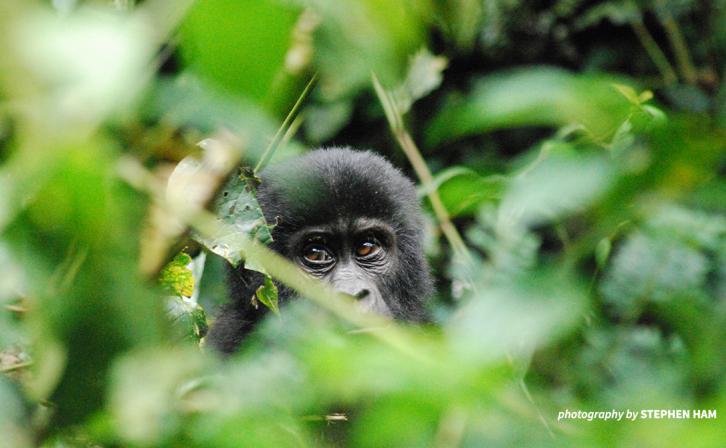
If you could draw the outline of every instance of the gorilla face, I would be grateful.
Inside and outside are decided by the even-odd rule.
[[[272,166],[261,174],[262,182],[257,192],[257,198],[268,222],[273,223],[271,248],[291,260],[310,275],[331,283],[338,290],[358,298],[362,309],[407,321],[421,321],[424,317],[424,301],[432,292],[432,282],[422,248],[423,220],[414,185],[385,159],[371,152],[362,152],[339,148],[315,150],[292,160]],[[266,309],[253,307],[251,300],[262,281],[262,276],[241,266],[230,270],[229,280],[231,303],[221,309],[208,337],[210,344],[227,353],[235,350],[244,337],[264,315]],[[280,305],[297,297],[297,292],[278,284]]]
[[[361,217],[350,221],[341,220],[326,226],[308,227],[292,235],[290,240],[291,256],[303,270],[314,276],[329,282],[338,290],[357,298],[363,309],[386,315],[391,315],[391,309],[385,300],[377,281],[390,274],[396,265],[396,236],[394,230],[386,223],[380,220]]]

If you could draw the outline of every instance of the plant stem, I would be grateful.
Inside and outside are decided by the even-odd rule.
[[[288,128],[297,115],[302,104],[317,80],[317,72],[311,78],[301,93],[296,102],[277,131],[275,135],[255,167],[254,171],[257,175],[269,162],[284,136]]]
[[[696,70],[691,61],[689,51],[679,26],[667,9],[663,8],[665,14],[662,18],[662,23],[666,31],[666,34],[673,50],[679,71],[684,80],[690,84],[695,84],[697,80],[697,75]]]
[[[634,31],[641,43],[661,74],[665,85],[670,85],[677,81],[677,77],[675,72],[670,63],[648,30],[640,20],[634,20],[629,22]]]
[[[451,221],[450,217],[438,193],[438,189],[434,185],[433,177],[427,165],[415,143],[403,124],[402,116],[390,94],[384,88],[373,72],[372,79],[375,90],[383,107],[392,132],[414,169],[424,187],[442,231],[457,255],[467,262],[471,260],[468,249],[458,231]]]
[[[4,309],[5,309],[12,312],[19,313],[24,313],[28,312],[29,309],[26,307],[18,305],[8,304],[9,305],[4,305]]]
[[[11,365],[0,368],[0,373],[7,373],[25,368],[31,366],[33,363],[33,361],[24,361],[26,362],[22,362],[15,364]]]

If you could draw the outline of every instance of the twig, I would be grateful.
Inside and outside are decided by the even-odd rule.
[[[664,27],[671,46],[673,50],[678,68],[681,75],[686,82],[690,84],[695,84],[697,80],[697,75],[696,70],[692,63],[687,45],[679,26],[665,6],[664,5],[661,20]]]
[[[465,433],[468,417],[466,411],[457,406],[452,406],[443,415],[439,423],[437,432],[434,441],[434,447],[439,448],[452,448],[460,445]]]
[[[311,78],[286,117],[282,124],[278,129],[275,135],[255,167],[254,172],[259,173],[266,166],[285,135],[286,135],[288,128],[297,115],[302,104],[317,81],[317,72]]]
[[[651,59],[658,69],[666,85],[673,84],[677,79],[676,74],[670,63],[648,30],[640,20],[632,20],[629,23]]]
[[[535,402],[523,378],[520,378],[518,382],[521,389],[526,398],[534,408],[540,421],[546,429],[551,438],[555,440],[555,435],[551,428],[549,423],[537,404]]]
[[[344,421],[348,421],[347,415],[343,413],[333,413],[335,414],[330,414],[322,416],[320,415],[308,415],[301,417],[305,421],[322,421],[331,422]]]
[[[18,313],[25,313],[29,311],[29,308],[19,305],[7,304],[9,305],[3,305],[6,310]]]
[[[292,139],[297,132],[299,128],[302,124],[304,120],[303,119],[303,115],[298,115],[290,125],[282,139],[281,143],[283,146],[288,144]]]
[[[393,134],[409,160],[422,183],[429,199],[436,217],[445,236],[451,245],[456,255],[460,256],[465,262],[471,262],[469,251],[459,233],[451,221],[448,213],[439,195],[438,190],[434,185],[433,177],[426,163],[412,138],[406,129],[400,112],[396,105],[394,100],[381,84],[376,75],[372,72],[372,79],[375,90],[382,105],[390,127]]]
[[[0,368],[0,373],[7,373],[25,368],[31,366],[33,363],[33,361],[27,361],[23,362],[4,367]]]

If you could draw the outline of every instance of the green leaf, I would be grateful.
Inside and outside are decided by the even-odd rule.
[[[576,366],[570,367],[576,371],[589,372],[577,379],[581,386],[591,389],[591,393],[606,402],[626,407],[636,406],[646,400],[653,402],[660,400],[671,402],[678,399],[675,396],[685,380],[685,375],[688,358],[682,342],[675,334],[667,338],[657,326],[615,326],[587,328],[584,335],[587,342],[581,349]]]
[[[601,288],[604,301],[612,306],[618,314],[629,317],[636,317],[646,303],[662,303],[678,297],[693,298],[701,293],[708,271],[708,260],[703,253],[679,241],[666,237],[654,237],[642,232],[637,232],[629,238],[616,253]]]
[[[217,234],[210,237],[196,235],[196,239],[208,249],[214,253],[224,258],[235,267],[244,258],[243,247],[239,241],[238,234],[242,234],[266,244],[272,241],[271,227],[267,222],[254,194],[260,181],[249,169],[240,169],[238,175],[232,177],[222,190],[217,199],[215,206],[218,218],[221,222],[220,230]],[[245,268],[265,273],[263,269],[255,264],[253,260],[246,259]]]
[[[278,298],[278,290],[272,279],[269,275],[266,275],[264,279],[264,283],[257,289],[255,294],[258,301],[270,309],[275,314],[279,315]]]
[[[312,105],[306,108],[304,113],[306,118],[303,124],[305,131],[305,136],[313,142],[320,143],[325,141],[331,138],[345,126],[351,119],[353,112],[353,105],[351,100],[341,100],[336,102]]]
[[[423,48],[411,57],[405,81],[398,87],[393,90],[393,95],[399,110],[402,114],[406,113],[414,102],[437,89],[443,80],[443,70],[448,66],[448,61],[445,57],[432,55],[426,48]]]
[[[613,181],[614,168],[610,160],[598,155],[569,153],[570,145],[551,142],[546,142],[537,160],[509,182],[508,187],[503,196],[499,213],[503,218],[510,219],[525,225],[536,225],[550,222],[578,211],[589,205],[604,193]]]
[[[390,86],[399,84],[404,80],[410,56],[425,44],[426,36],[425,23],[431,12],[431,3],[418,0],[400,0],[395,2],[376,0],[339,0],[332,2],[325,0],[300,0],[320,17],[320,24],[314,34],[315,62],[321,76],[322,94],[329,98],[339,99],[352,94],[367,86],[372,71],[379,76],[384,85]]]
[[[53,120],[66,136],[75,133],[81,135],[103,118],[128,106],[138,88],[137,82],[147,70],[146,64],[158,47],[158,41],[151,26],[135,20],[132,15],[110,14],[99,14],[91,8],[81,8],[59,21],[59,17],[47,8],[27,9],[25,16],[13,23],[3,22],[1,26],[5,29],[2,47],[8,59],[2,70],[4,80],[27,78],[45,104],[34,109],[47,120]],[[18,95],[23,89],[8,89],[3,95]],[[82,98],[82,101],[66,102],[67,98]],[[15,7],[9,2],[2,2],[11,10]],[[7,18],[7,10],[3,9],[0,13]],[[21,4],[17,4],[18,12],[22,11]],[[162,19],[161,28],[165,26]]]
[[[271,97],[271,89],[276,76],[282,70],[286,53],[291,43],[291,32],[298,14],[296,9],[284,3],[267,0],[242,0],[231,2],[224,0],[207,0],[196,3],[189,13],[181,28],[181,49],[185,61],[196,73],[225,90],[258,101]]]
[[[3,428],[3,443],[10,447],[30,447],[34,445],[31,430],[30,416],[20,390],[20,386],[14,383],[3,374],[0,378],[0,404],[0,427]]]
[[[208,325],[204,308],[192,300],[185,297],[171,297],[167,304],[167,311],[172,321],[175,330],[180,339],[185,339],[199,342],[207,333],[208,329]]]
[[[630,0],[624,0],[620,1],[609,1],[594,6],[585,12],[575,23],[576,28],[586,28],[596,25],[603,20],[607,20],[616,25],[624,25],[631,22],[638,22],[642,20],[642,13],[636,4]]]
[[[185,72],[175,78],[158,80],[143,107],[142,114],[146,120],[160,120],[172,127],[196,129],[207,134],[216,134],[221,129],[226,129],[233,133],[240,143],[239,147],[233,148],[244,150],[244,158],[255,164],[269,142],[269,137],[275,133],[276,127],[275,121],[260,107],[252,102],[238,99],[209,89],[194,73]]]
[[[114,420],[114,431],[126,446],[160,446],[167,436],[171,436],[185,427],[184,421],[181,417],[185,389],[204,372],[209,360],[204,358],[199,350],[187,347],[171,347],[166,346],[134,351],[115,359],[109,385],[109,397],[108,408]]]
[[[664,304],[674,300],[699,301],[704,294],[718,297],[719,286],[709,279],[721,277],[719,258],[723,258],[724,249],[726,245],[726,218],[720,215],[701,212],[668,205],[656,211],[638,230],[628,237],[618,250],[609,267],[600,289],[605,302],[612,306],[617,313],[627,316],[636,316],[644,305],[651,303]]]
[[[631,107],[630,103],[625,97],[616,94],[612,79],[600,76],[584,75],[574,75],[562,70],[548,67],[537,67],[493,75],[483,78],[465,101],[451,101],[430,123],[426,136],[428,144],[434,145],[471,135],[499,129],[526,126],[550,126],[557,127],[576,124],[580,126],[595,140],[607,140],[627,117]]]
[[[462,305],[446,325],[445,331],[452,343],[452,349],[465,357],[487,362],[507,356],[528,356],[534,348],[541,347],[565,333],[568,329],[580,321],[580,313],[586,309],[586,294],[576,280],[560,273],[543,270],[538,270],[522,275],[515,279],[481,285]]]
[[[612,247],[612,243],[610,238],[603,238],[597,245],[595,249],[595,257],[597,265],[600,269],[604,268],[609,258],[611,251]]]
[[[181,297],[191,297],[194,290],[194,280],[191,269],[187,265],[192,261],[190,256],[184,252],[180,252],[162,270],[160,276],[159,281],[164,288],[172,294]]]
[[[652,99],[653,95],[652,91],[646,90],[638,94],[635,89],[629,86],[617,83],[613,85],[618,92],[619,92],[626,98],[634,105],[640,105]]]
[[[499,199],[507,181],[506,177],[497,175],[483,176],[468,168],[460,166],[455,166],[437,173],[430,188],[421,188],[418,193],[421,197],[427,195],[430,189],[439,190],[439,195],[447,210],[451,216],[469,216],[475,213],[483,203]]]

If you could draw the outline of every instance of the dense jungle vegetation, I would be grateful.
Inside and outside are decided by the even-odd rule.
[[[339,446],[387,447],[578,446],[724,446],[726,428],[726,0],[549,0],[277,0],[2,0],[0,10],[0,447],[228,447]],[[261,168],[320,146],[350,146],[382,153],[415,182],[427,216],[426,248],[438,293],[428,302],[432,323],[421,326],[394,324],[360,313],[321,284],[311,283],[264,248],[269,229],[254,200],[255,177]],[[226,297],[225,268],[241,260],[307,297],[280,309],[272,282],[255,299],[275,310],[237,354],[223,361],[202,339]],[[230,175],[239,182],[228,185],[247,212],[232,212],[215,198]],[[657,418],[640,412],[650,410],[689,410],[689,418]],[[637,412],[635,420],[593,413]],[[697,418],[692,410],[708,410],[707,418]]]

